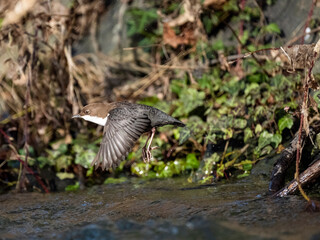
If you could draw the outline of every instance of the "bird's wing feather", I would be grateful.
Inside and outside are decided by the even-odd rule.
[[[128,154],[131,150],[135,143],[141,135],[151,129],[151,122],[147,115],[139,114],[139,116],[135,116],[134,112],[130,112],[130,110],[123,108],[115,108],[109,112],[109,114],[104,130],[103,140],[102,140],[99,151],[92,163],[97,169],[101,163],[102,169],[108,169],[117,166]]]

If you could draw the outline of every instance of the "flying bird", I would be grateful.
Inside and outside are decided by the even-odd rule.
[[[112,103],[94,103],[84,106],[79,114],[73,116],[72,118],[79,118],[104,126],[103,137],[99,150],[91,165],[94,165],[96,169],[101,165],[102,170],[107,169],[117,166],[121,161],[125,159],[137,140],[138,140],[143,133],[149,132],[149,135],[145,145],[142,149],[142,157],[145,162],[149,162],[152,157],[151,150],[157,147],[150,147],[157,127],[168,125],[172,125],[181,127],[185,127],[185,124],[156,108],[150,106],[125,102],[114,102]]]

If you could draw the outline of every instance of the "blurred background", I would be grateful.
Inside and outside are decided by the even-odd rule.
[[[296,118],[299,111],[304,66],[296,65],[294,69],[279,47],[286,47],[298,44],[311,44],[319,39],[319,2],[310,0],[265,0],[186,0],[182,1],[104,0],[13,0],[0,2],[0,193],[13,189],[43,191],[72,190],[95,184],[121,181],[130,176],[149,178],[168,178],[183,175],[189,176],[188,180],[210,183],[223,178],[241,178],[249,175],[254,164],[269,154],[279,153],[298,128],[299,122]],[[187,129],[160,128],[153,145],[160,147],[153,152],[155,160],[148,165],[141,161],[141,148],[146,140],[146,136],[142,137],[124,162],[116,169],[106,172],[94,171],[90,164],[98,150],[103,128],[84,121],[74,121],[70,117],[86,104],[101,101],[129,101],[155,106],[187,124]],[[311,116],[318,116],[319,93],[315,89]],[[317,80],[317,67],[314,71]]]

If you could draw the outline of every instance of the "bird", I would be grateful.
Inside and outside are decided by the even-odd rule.
[[[81,118],[87,121],[95,123],[104,127],[103,136],[98,153],[93,160],[91,164],[96,170],[100,165],[103,171],[118,166],[120,162],[126,158],[136,142],[142,134],[149,132],[147,140],[142,150],[142,157],[144,162],[147,163],[152,159],[151,149],[152,150],[158,147],[151,147],[152,141],[156,131],[156,128],[165,125],[172,125],[180,127],[185,127],[184,123],[174,118],[157,108],[146,105],[127,102],[119,102],[105,103],[102,102],[98,103],[92,103],[83,107],[80,112],[71,118]]]

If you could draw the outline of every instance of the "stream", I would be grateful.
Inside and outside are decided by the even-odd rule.
[[[165,239],[308,239],[315,240],[320,238],[320,214],[305,211],[306,203],[300,195],[278,198],[271,198],[264,194],[268,187],[268,178],[253,176],[233,181],[229,180],[210,185],[201,185],[188,182],[186,177],[167,179],[145,180],[134,178],[120,184],[112,184],[96,186],[74,192],[64,192],[45,194],[36,192],[19,194],[11,193],[0,195],[0,239]]]

